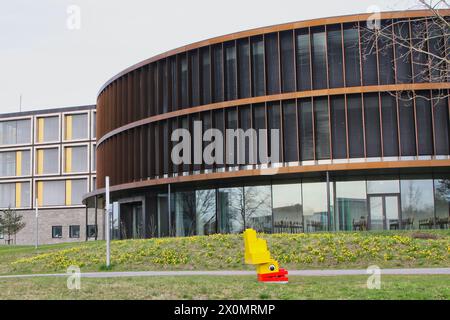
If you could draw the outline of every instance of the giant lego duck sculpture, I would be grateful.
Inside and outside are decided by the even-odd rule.
[[[267,246],[266,240],[256,238],[256,231],[252,229],[247,229],[244,233],[245,259],[245,263],[248,264],[256,265],[256,269],[258,277],[258,281],[268,283],[288,283],[287,271],[279,267],[278,262],[270,257],[271,256]]]

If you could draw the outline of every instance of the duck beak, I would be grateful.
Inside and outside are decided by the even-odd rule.
[[[262,274],[258,274],[258,280],[259,282],[270,283],[288,283],[288,276],[287,278],[288,271],[282,268],[280,268],[278,272],[268,273]]]

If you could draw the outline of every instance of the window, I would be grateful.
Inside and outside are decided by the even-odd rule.
[[[25,176],[30,175],[30,151],[26,150],[21,151],[10,151],[0,152],[0,177]]]
[[[364,94],[364,103],[365,125],[366,133],[365,131],[367,153],[367,157],[381,157],[381,143],[380,122],[379,101],[377,93],[371,93],[369,94]]]
[[[261,96],[265,94],[264,63],[264,47],[263,40],[262,36],[251,37],[252,62],[252,76],[253,96]]]
[[[397,76],[397,83],[410,83],[412,78],[411,73],[411,57],[409,49],[402,43],[395,43],[395,49]],[[394,19],[394,33],[396,38],[403,39],[409,39],[409,22],[400,22]]]
[[[241,39],[237,41],[238,51],[238,69],[239,75],[238,79],[239,85],[239,98],[247,98],[251,96],[250,89],[250,62],[249,43],[248,39]]]
[[[343,36],[344,38],[345,65],[346,85],[347,87],[354,86],[360,86],[361,84],[360,59],[359,40],[358,24],[344,24]]]
[[[248,129],[251,129],[251,111],[250,106],[242,106],[238,109],[239,113],[239,118],[240,128],[246,133]],[[247,138],[244,137],[245,141],[244,140],[245,145],[243,146],[244,150],[245,160],[245,164],[255,164],[257,159],[252,159],[254,163],[250,163],[250,153],[251,151],[253,155],[257,153],[253,152],[257,150],[257,141],[255,141],[254,149],[250,150],[250,141],[251,137]],[[238,156],[242,157],[242,154]]]
[[[273,218],[274,222],[273,229],[273,233],[299,233],[303,232],[302,205],[302,192],[301,183],[293,183],[291,184],[273,184],[272,188],[273,198]]]
[[[62,238],[62,226],[52,226],[52,238]]]
[[[426,53],[418,52],[417,50],[412,50],[412,56],[414,77],[413,81],[416,83],[425,82],[429,80],[428,67],[427,69],[428,61],[428,54]],[[422,49],[426,52],[428,51],[427,43],[426,39],[428,38],[426,34],[427,30],[427,23],[422,19],[418,20],[411,20],[410,26],[412,35],[411,36],[411,40],[413,47]]]
[[[367,86],[368,85],[378,85],[377,60],[377,51],[374,39],[374,35],[371,30],[367,30],[363,28],[361,31],[362,68],[363,70],[363,84]]]
[[[395,193],[399,193],[400,191],[399,181],[397,180],[379,180],[375,179],[371,180],[370,177],[367,181],[367,193],[370,194],[384,194]]]
[[[304,226],[305,232],[326,231],[328,230],[328,219],[327,196],[327,190],[326,183],[322,182],[308,182],[302,184],[303,198],[303,212]]]
[[[291,92],[295,91],[295,66],[294,68],[295,59],[293,33],[292,31],[284,31],[280,33],[280,45],[281,59],[282,81],[282,92]]]
[[[414,106],[413,101],[408,98],[407,94],[401,94],[398,99],[399,107],[400,136],[401,148],[401,156],[416,156],[416,142],[415,127]]]
[[[314,89],[322,89],[327,88],[327,84],[328,82],[327,78],[326,43],[326,39],[324,27],[316,27],[311,29],[311,45],[312,55],[313,85]]]
[[[347,152],[346,129],[346,124],[345,103],[344,96],[332,96],[330,101],[331,105],[331,113],[332,143],[333,159],[342,159],[347,158]]]
[[[409,219],[409,226],[415,229],[431,229],[434,225],[434,203],[433,184],[433,180],[429,179],[416,179],[418,180],[401,179],[401,194],[402,216],[403,221]],[[408,225],[404,222],[405,227]]]
[[[291,100],[289,101],[283,101],[283,127],[284,157],[284,161],[287,162],[298,161],[298,152],[297,148],[298,146],[297,139],[298,135],[297,130],[296,100]]]
[[[446,97],[434,102],[434,126],[436,151],[436,155],[448,155],[450,151],[449,150],[449,123],[448,104],[448,100]]]
[[[36,150],[36,172],[38,175],[47,174],[59,174],[59,148],[43,148]]]
[[[235,188],[230,188],[218,189],[218,202],[217,207],[219,219],[219,227],[218,229],[220,233],[240,233],[245,230],[244,219],[244,195],[242,186]]]
[[[191,91],[192,106],[196,106],[200,104],[200,98],[199,77],[199,59],[198,50],[194,50],[189,52],[190,77]]]
[[[0,208],[26,208],[30,207],[30,200],[31,196],[30,183],[28,182],[15,182],[13,183],[0,183]]]
[[[80,238],[80,225],[70,225],[69,228],[69,238]]]
[[[272,229],[272,213],[271,186],[251,186],[249,187],[244,187],[244,202],[245,224],[245,228],[252,228],[258,232],[271,233]]]
[[[223,80],[224,82],[223,73],[223,60],[222,45],[220,44],[212,47],[212,51],[213,63],[212,62],[213,70],[213,102],[219,102],[223,101],[224,97],[223,88],[224,90]]]
[[[91,156],[92,160],[92,171],[96,171],[96,145],[94,145],[96,144],[92,145],[92,152],[91,150],[92,154]]]
[[[311,73],[310,50],[310,37],[308,29],[301,29],[296,31],[296,56],[297,78],[297,90],[300,91],[307,90],[311,90]]]
[[[348,128],[349,152],[349,158],[360,158],[364,157],[364,136],[363,129],[362,106],[362,102],[361,95],[347,95],[347,106]]]
[[[280,92],[280,76],[279,63],[278,33],[273,33],[265,35],[265,48],[266,66],[267,88],[267,94],[276,94]]]
[[[437,222],[441,219],[444,221],[450,217],[450,180],[448,176],[444,176],[434,180],[434,191],[435,207]],[[435,226],[440,228],[440,225]]]
[[[93,238],[97,237],[97,225],[88,225],[87,228],[87,232],[88,238]]]
[[[280,118],[280,102],[268,102],[267,105],[269,131],[268,132],[269,142],[269,146],[268,151],[270,152],[271,162],[273,163],[282,162],[282,136]],[[278,142],[272,138],[272,129],[274,132],[278,132]],[[273,137],[276,138],[276,136]]]
[[[391,84],[395,83],[394,74],[394,63],[393,42],[392,38],[380,37],[378,39],[379,56],[379,70],[380,84]],[[391,35],[392,33],[392,20],[382,20],[381,23],[382,32]]]
[[[336,194],[336,207],[334,223],[335,223],[335,230],[346,231],[352,231],[357,230],[362,231],[367,230],[367,219],[368,215],[367,211],[366,186],[366,180],[360,181],[339,181],[335,182]]]
[[[314,160],[314,144],[313,121],[313,116],[311,99],[302,99],[298,101],[298,113],[299,121],[298,119],[299,127],[299,134],[301,153],[301,160],[304,161],[310,160]]]
[[[211,60],[210,56],[209,47],[204,47],[200,49],[201,57],[201,78],[202,98],[202,104],[210,104],[211,102]]]
[[[213,113],[213,118],[214,124],[213,122],[213,127],[220,131],[223,137],[225,137],[225,129],[224,116],[224,112],[223,108],[218,110],[214,110]],[[217,161],[221,163],[217,164],[216,163],[216,167],[221,168],[223,167],[226,159],[222,158],[223,159],[218,158]],[[224,149],[219,152],[225,156],[226,155],[224,151],[226,149]],[[225,146],[225,141],[223,141],[223,149]]]
[[[254,105],[253,106],[253,127],[257,132],[257,134],[259,134],[259,130],[263,130],[266,129],[266,113],[264,104],[256,104]],[[261,164],[262,160],[260,156],[261,151],[258,151],[258,164]],[[266,143],[266,141],[262,142],[258,140],[258,148],[260,148],[260,144]],[[265,147],[267,148],[267,143]]]
[[[226,144],[225,142],[226,151],[226,155],[225,162],[230,166],[236,166],[238,163],[238,145],[237,138],[233,138],[235,141],[227,140],[225,135]],[[230,129],[235,130],[238,128],[238,124],[237,111],[234,107],[226,110],[226,130]]]
[[[416,114],[418,141],[418,148],[419,146],[418,155],[433,155],[433,142],[432,121],[431,110],[430,97],[428,92],[418,92],[418,96],[416,96]]]
[[[315,138],[316,141],[315,146],[316,158],[317,160],[326,159],[330,158],[329,124],[328,107],[328,97],[320,97],[318,98],[314,98],[314,102]]]
[[[92,138],[96,138],[96,112],[93,112],[92,115],[92,135],[91,133]]]
[[[180,87],[181,95],[181,104],[182,108],[184,108],[188,107],[188,71],[187,58],[186,54],[182,54],[178,57],[180,57],[180,65],[181,70],[180,74],[181,80],[181,89]]]
[[[59,116],[53,116],[51,117],[44,117],[36,119],[36,142],[44,142],[59,141]],[[26,141],[29,142],[29,139]],[[27,134],[29,134],[29,130],[28,132]]]
[[[383,153],[384,157],[395,156],[399,156],[398,145],[398,139],[397,116],[397,110],[396,101],[395,97],[388,93],[382,93],[381,96],[382,123],[383,141]]]
[[[88,146],[74,146],[72,147],[65,147],[65,161],[64,172],[67,173],[88,172]]]
[[[31,135],[31,119],[23,119],[25,120],[20,120],[0,121],[0,145],[26,144],[32,142],[30,141]]]
[[[66,203],[65,199],[66,193],[65,195],[66,189],[66,184],[64,180],[50,181],[44,180],[46,181],[39,181],[36,183],[38,203],[39,207],[46,206],[64,206]]]
[[[79,140],[88,138],[88,114],[75,114],[71,115],[65,115],[65,140]]]
[[[328,60],[329,82],[329,88],[343,87],[344,85],[343,74],[342,37],[341,25],[331,25],[327,27],[327,38]]]
[[[87,180],[85,179],[79,179],[75,180],[70,180],[66,181],[66,205],[81,205],[82,201],[83,195],[87,193]]]
[[[233,100],[237,99],[236,74],[236,48],[234,42],[230,42],[225,44],[225,86],[226,100]]]

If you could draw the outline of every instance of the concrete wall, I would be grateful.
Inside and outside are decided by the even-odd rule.
[[[52,244],[68,242],[84,242],[86,239],[86,208],[64,208],[60,209],[39,209],[39,244]],[[17,210],[17,213],[22,215],[25,223],[25,228],[18,233],[12,241],[19,245],[34,245],[36,237],[36,223],[34,210]],[[97,210],[98,239],[102,241],[104,229],[103,218],[104,210]],[[80,225],[80,238],[69,238],[69,225]],[[52,226],[62,226],[62,238],[52,238]],[[95,225],[95,209],[88,209],[88,225]],[[0,239],[0,244],[5,244],[8,236],[4,235],[4,239]],[[95,240],[94,237],[88,240]]]

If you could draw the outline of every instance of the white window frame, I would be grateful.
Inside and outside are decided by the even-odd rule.
[[[47,114],[34,115],[34,129],[33,131],[34,135],[34,144],[36,145],[40,145],[53,144],[61,142],[61,114],[59,113],[49,113]],[[58,138],[59,139],[50,141],[38,142],[38,132],[37,134],[38,126],[38,119],[43,118],[49,118],[51,117],[58,117]]]

